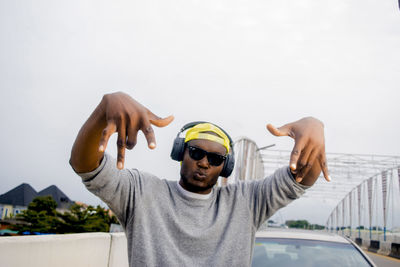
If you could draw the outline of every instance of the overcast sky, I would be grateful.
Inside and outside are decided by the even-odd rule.
[[[219,124],[234,137],[246,136],[256,141],[259,146],[277,143],[276,149],[290,149],[293,143],[287,138],[275,138],[266,131],[265,126],[269,122],[278,126],[306,116],[314,116],[325,122],[327,152],[399,155],[400,141],[399,107],[400,61],[400,14],[397,0],[310,0],[224,1],[220,0],[122,1],[57,1],[53,0],[17,1],[0,0],[0,140],[1,194],[24,182],[30,184],[38,191],[54,183],[72,199],[97,205],[101,202],[86,190],[68,164],[71,147],[79,129],[106,92],[125,91],[160,116],[175,115],[175,120],[169,127],[155,130],[158,146],[155,151],[148,151],[143,135],[134,151],[127,153],[126,166],[146,170],[164,178],[178,180],[179,164],[169,158],[172,142],[181,126],[189,121],[206,120]],[[301,209],[297,208],[290,216],[302,218]],[[115,145],[109,147],[109,153],[116,155]]]

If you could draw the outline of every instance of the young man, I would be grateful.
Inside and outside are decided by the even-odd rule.
[[[295,139],[295,145],[291,157],[289,167],[283,167],[266,179],[249,182],[232,184],[225,187],[214,187],[220,174],[230,174],[226,170],[232,146],[229,136],[220,128],[210,123],[200,123],[188,128],[179,153],[173,152],[174,158],[182,161],[179,182],[163,180],[150,174],[133,169],[124,169],[125,148],[132,149],[136,143],[137,132],[141,130],[146,136],[149,148],[154,149],[156,145],[152,124],[163,128],[173,120],[172,116],[162,119],[156,116],[146,108],[124,93],[115,93],[104,96],[101,102],[80,130],[72,149],[70,163],[73,168],[81,177],[88,190],[100,197],[114,212],[124,228],[128,242],[129,266],[250,266],[255,233],[265,220],[277,210],[303,194],[305,189],[314,183],[322,170],[326,179],[330,180],[325,161],[325,152],[323,124],[314,118],[305,118],[278,128],[268,125],[268,130],[276,136],[288,135]],[[114,132],[118,133],[118,152],[117,161],[104,152],[109,138]]]

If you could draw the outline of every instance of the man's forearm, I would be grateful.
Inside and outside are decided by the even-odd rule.
[[[99,143],[102,136],[102,132],[106,125],[106,120],[105,115],[103,111],[99,105],[94,111],[82,127],[79,132],[72,148],[70,160],[69,162],[74,170],[79,173],[92,171],[98,167],[105,153],[99,151]]]

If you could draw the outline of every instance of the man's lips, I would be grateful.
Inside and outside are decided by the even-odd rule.
[[[200,172],[197,171],[193,173],[195,174],[193,175],[195,179],[201,179],[201,180],[206,178],[208,176],[204,173]]]

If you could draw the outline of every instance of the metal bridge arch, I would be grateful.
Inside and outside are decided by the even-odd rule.
[[[353,232],[353,228],[357,230],[359,239],[362,231],[368,231],[370,240],[373,234],[378,235],[382,234],[386,242],[386,233],[388,229],[392,232],[397,232],[400,228],[400,218],[397,213],[400,209],[400,165],[383,171],[365,180],[350,191],[337,205],[333,210],[326,223],[326,228],[332,231],[340,232],[345,235],[351,236]]]
[[[327,213],[327,229],[351,229],[355,229],[360,226],[373,229],[373,227],[394,230],[400,230],[400,215],[396,217],[396,210],[400,212],[400,156],[334,153],[326,153],[327,160],[332,181],[328,183],[321,177],[306,193],[303,197],[322,200],[329,200],[333,209],[331,214]],[[288,164],[291,151],[259,148],[255,142],[245,137],[235,140],[235,169],[229,182],[234,182],[238,180],[259,179],[273,173],[276,169]],[[355,213],[355,209],[359,207],[361,216]],[[356,226],[356,220],[361,217],[360,223]],[[355,201],[360,193],[360,202]],[[372,199],[369,203],[368,198]]]

